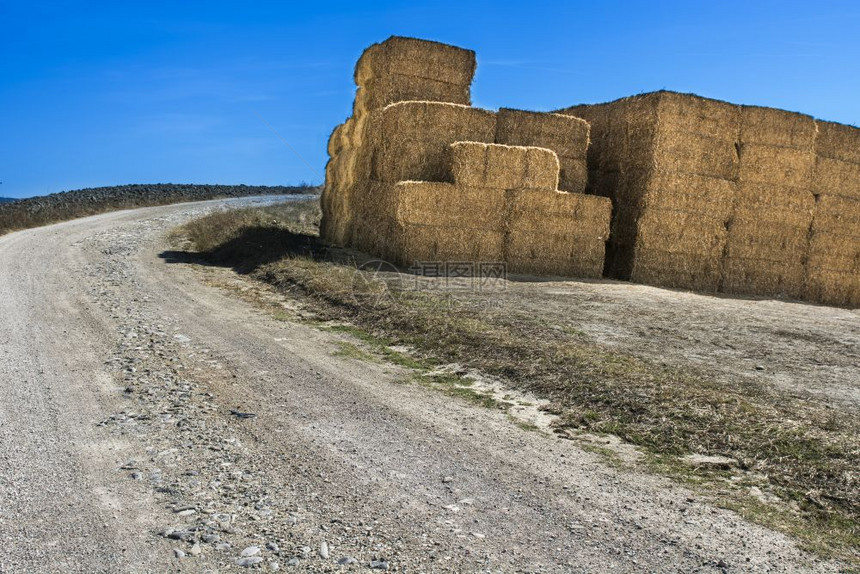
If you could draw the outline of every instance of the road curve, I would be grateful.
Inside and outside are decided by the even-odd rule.
[[[416,572],[835,572],[840,566],[805,554],[791,539],[742,519],[661,478],[616,468],[571,442],[518,428],[502,413],[476,407],[412,383],[400,367],[336,355],[341,336],[281,319],[199,279],[200,272],[166,254],[168,229],[209,210],[253,203],[244,199],[187,204],[111,213],[0,237],[0,572],[195,572],[251,569],[304,571],[381,570]],[[211,277],[229,282],[228,272],[212,269]]]

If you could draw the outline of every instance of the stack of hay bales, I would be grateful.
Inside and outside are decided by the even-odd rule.
[[[614,277],[658,285],[706,291],[782,296],[843,305],[860,305],[860,129],[816,120],[808,116],[769,108],[735,105],[686,94],[655,92],[604,104],[575,106],[559,112],[581,117],[591,124],[588,192],[613,199],[613,216],[606,273]]]
[[[797,299],[803,296],[808,239],[815,201],[812,191],[816,127],[814,119],[808,116],[769,108],[742,106],[739,145],[740,161],[737,186],[737,199],[729,228],[729,235],[723,265],[723,291],[730,293],[749,293],[761,295],[779,295]]]
[[[396,246],[391,258],[402,265],[416,261],[443,261],[506,262],[510,272],[599,277],[602,273],[605,240],[608,236],[611,205],[608,199],[558,191],[559,163],[554,151],[543,148],[469,142],[456,142],[450,146],[451,170],[455,183],[443,183],[406,181],[395,185],[396,229],[392,243]]]
[[[354,76],[357,88],[352,117],[334,130],[329,142],[330,159],[326,169],[326,179],[322,199],[323,219],[321,233],[326,240],[339,245],[368,245],[384,243],[384,227],[377,233],[368,233],[369,226],[381,224],[376,220],[367,225],[360,218],[367,214],[377,215],[373,205],[381,202],[376,193],[381,187],[375,177],[385,177],[408,160],[398,161],[394,156],[399,150],[408,153],[412,159],[427,147],[433,147],[437,126],[442,130],[453,125],[455,132],[445,144],[461,139],[480,139],[473,129],[484,130],[488,142],[494,137],[494,125],[472,126],[458,131],[457,127],[470,103],[470,88],[476,65],[474,52],[438,43],[408,38],[393,37],[367,48],[357,63]],[[415,108],[425,130],[422,134],[413,129],[409,134],[396,134],[396,130],[410,111],[400,108],[384,112],[387,106],[406,100],[418,100],[456,104],[453,108],[426,105]],[[395,133],[398,139],[393,143],[385,136]],[[425,172],[433,168],[425,165]]]
[[[409,101],[390,104],[383,109],[372,112],[363,148],[367,150],[367,161],[363,164],[359,184],[354,187],[350,208],[354,221],[349,244],[358,249],[388,257],[397,254],[391,252],[392,215],[391,186],[402,181],[421,181],[452,182],[449,144],[462,140],[492,142],[495,131],[495,117],[491,112],[462,105],[440,102]]]
[[[860,307],[860,129],[830,122],[817,122],[816,161],[813,189],[817,201],[814,208],[806,270],[806,299],[833,304]]]
[[[735,147],[739,126],[738,112],[733,106],[713,101],[661,92],[633,97],[602,105],[572,107],[562,112],[586,119],[592,126],[592,143],[589,159],[589,193],[611,198],[614,206],[607,270],[608,275],[638,282],[705,291],[717,291],[720,281],[721,259],[726,244],[727,226],[734,202],[738,162]]]
[[[330,157],[323,196],[323,237],[333,243],[357,248],[407,266],[416,261],[508,262],[508,269],[514,272],[601,277],[611,209],[610,200],[578,194],[585,188],[588,124],[579,119],[561,115],[505,110],[499,115],[469,106],[469,89],[475,66],[474,52],[426,41],[395,37],[369,48],[360,59],[354,76],[358,87],[352,117],[334,131],[329,142]],[[562,191],[558,191],[561,160]]]

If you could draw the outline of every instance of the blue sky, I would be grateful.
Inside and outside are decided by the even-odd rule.
[[[0,196],[24,197],[90,186],[157,182],[277,184],[323,181],[329,131],[349,115],[353,96],[352,67],[365,46],[396,33],[453,43],[478,51],[478,70],[473,88],[474,104],[492,109],[502,106],[547,110],[665,88],[737,102],[776,106],[858,126],[860,119],[860,5],[854,2],[614,2],[330,2],[324,3],[246,2],[52,2],[1,0],[0,7]]]

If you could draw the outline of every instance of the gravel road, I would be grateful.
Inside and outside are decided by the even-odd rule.
[[[108,214],[4,236],[0,245],[0,572],[193,572],[245,570],[455,572],[836,572],[840,566],[808,556],[790,539],[711,506],[684,489],[658,477],[615,468],[569,441],[517,427],[502,413],[477,407],[409,382],[409,374],[395,366],[334,355],[342,336],[281,320],[199,280],[193,268],[162,257],[168,229],[212,209],[256,202],[248,199],[177,205]]]

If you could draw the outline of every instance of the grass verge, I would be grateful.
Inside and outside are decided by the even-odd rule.
[[[328,249],[317,239],[318,206],[317,202],[218,213],[192,223],[181,230],[204,261],[227,266],[272,285],[311,306],[322,321],[338,322],[333,329],[352,334],[388,361],[414,368],[454,362],[506,380],[510,385],[552,400],[552,410],[560,415],[560,427],[616,435],[646,451],[651,469],[701,489],[721,505],[738,511],[741,515],[797,536],[809,550],[860,565],[860,501],[857,484],[860,461],[860,421],[840,415],[826,405],[787,396],[772,389],[742,381],[719,382],[690,369],[664,366],[601,346],[579,332],[554,329],[547,318],[524,315],[513,305],[488,307],[466,297],[451,298],[439,293],[394,289],[398,277],[357,277],[360,254]],[[683,462],[688,454],[721,455],[735,460],[731,468],[696,466]],[[453,395],[468,395],[468,389],[446,380],[434,380],[431,384]],[[379,305],[379,294],[391,290],[387,305]],[[408,355],[391,348],[412,348]],[[765,492],[772,500],[762,502]]]

